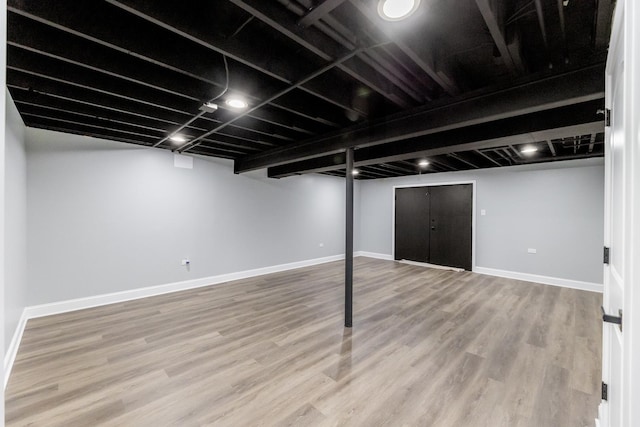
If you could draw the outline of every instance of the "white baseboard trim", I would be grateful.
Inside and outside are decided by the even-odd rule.
[[[175,292],[224,283],[231,281],[311,266],[345,259],[343,254],[331,256],[272,266],[185,281],[154,286],[63,301],[26,307],[22,315],[4,359],[4,388],[6,388],[27,321],[30,319],[106,305]]]
[[[5,388],[11,371],[27,321],[30,319],[122,302],[153,296],[224,283],[237,280],[337,261],[344,259],[344,254],[331,256],[231,273],[191,280],[87,297],[27,307],[24,310],[4,359]],[[540,283],[598,292],[602,292],[603,285],[599,284],[575,281],[515,272],[479,267],[473,270],[478,273]],[[393,255],[361,251],[356,251],[353,256],[359,256],[385,260],[393,260]]]
[[[8,381],[18,350],[25,328],[28,319],[26,309],[23,311],[13,335],[12,339],[6,352],[4,359],[4,383],[3,388],[6,389]]]
[[[28,319],[41,317],[116,303],[202,287],[279,272],[316,265],[344,259],[344,254],[332,256],[260,268],[184,281],[135,289],[124,291],[81,298],[33,306],[25,308]]]
[[[603,292],[603,284],[579,281],[552,277],[497,269],[481,267],[475,267],[473,271],[477,273],[482,274],[519,280],[569,288],[601,293]]]
[[[598,407],[598,418],[595,419],[595,426],[598,427],[607,427],[608,425],[609,420],[608,415],[608,405],[607,401],[601,400],[601,402]]]
[[[377,253],[362,251],[358,251],[354,253],[354,256],[358,257],[359,256],[372,258],[384,260],[393,260],[393,256],[389,254],[385,254]]]

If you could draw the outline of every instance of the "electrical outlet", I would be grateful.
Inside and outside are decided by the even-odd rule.
[[[531,254],[536,254],[537,252],[538,251],[534,248],[529,248],[528,247],[527,252]]]

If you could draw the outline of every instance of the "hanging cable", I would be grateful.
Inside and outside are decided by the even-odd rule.
[[[152,146],[153,148],[157,147],[179,132],[204,115],[204,114],[215,111],[218,107],[212,108],[204,108],[209,104],[223,96],[228,91],[229,87],[230,76],[228,64],[227,60],[226,55],[222,55],[225,71],[225,86],[221,93],[207,101],[204,105],[200,107],[201,111],[170,134],[166,136]]]
[[[221,97],[228,91],[229,87],[230,74],[229,72],[228,63],[226,57],[227,56],[223,54],[222,56],[225,70],[226,80],[225,86],[223,90],[220,94],[213,98],[208,101],[208,102],[212,102],[220,98]]]

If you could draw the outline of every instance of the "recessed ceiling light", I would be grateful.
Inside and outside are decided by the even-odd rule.
[[[530,146],[523,148],[521,151],[521,153],[526,154],[530,154],[538,151],[538,148],[534,146]]]
[[[170,137],[169,138],[172,142],[181,143],[187,142],[187,138],[181,135],[173,135]]]
[[[417,10],[420,0],[380,0],[378,4],[378,14],[384,19],[390,21],[398,21],[406,18]]]
[[[354,176],[359,174],[359,171],[357,169],[353,169],[355,170],[352,170],[352,175],[354,175]]]
[[[421,167],[425,167],[429,165],[429,161],[425,160],[422,160],[418,162],[418,165]]]
[[[231,107],[237,109],[243,109],[247,107],[248,105],[246,101],[236,98],[231,98],[226,101],[226,104]]]

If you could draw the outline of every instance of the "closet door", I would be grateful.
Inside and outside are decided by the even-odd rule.
[[[430,241],[429,234],[430,230],[429,201],[429,187],[413,187],[409,188],[399,188],[395,190],[395,252],[394,259],[399,260],[403,259],[421,262],[428,262],[429,258],[429,245]]]
[[[429,263],[434,264],[460,268],[467,270],[472,270],[472,203],[473,197],[471,184],[462,184],[433,187],[429,187],[430,197],[430,254]]]
[[[394,259],[398,260],[402,259],[467,269],[472,270],[472,211],[473,189],[472,184],[453,185],[401,188],[395,189],[395,248]]]

